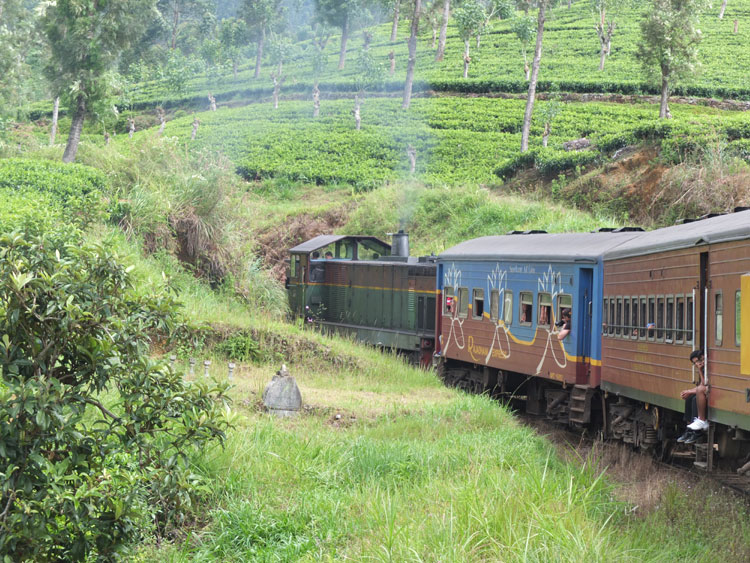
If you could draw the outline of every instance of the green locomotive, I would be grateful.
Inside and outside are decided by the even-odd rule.
[[[412,360],[426,366],[430,364],[435,342],[436,274],[435,257],[409,257],[408,234],[400,232],[393,234],[394,247],[372,236],[323,235],[316,237],[290,249],[290,261],[286,287],[292,313],[333,332],[350,335],[375,346],[396,350],[409,355]]]

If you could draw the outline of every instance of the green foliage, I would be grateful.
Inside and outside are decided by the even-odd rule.
[[[483,6],[476,0],[466,0],[452,13],[461,39],[465,41],[476,35],[480,31],[481,27],[485,20],[486,16]]]
[[[48,208],[56,208],[65,222],[84,227],[107,217],[105,196],[108,182],[104,174],[93,168],[76,164],[67,165],[47,160],[11,158],[12,159],[0,159],[0,193],[8,197],[15,196],[26,198],[30,208],[43,215],[39,200],[49,203]],[[7,222],[1,228],[8,229]],[[10,229],[17,227],[11,223]]]
[[[186,518],[203,489],[187,463],[187,455],[225,437],[225,386],[185,382],[182,376],[149,356],[151,337],[169,338],[182,328],[175,299],[165,294],[139,295],[134,291],[128,269],[103,247],[87,246],[60,234],[38,237],[15,233],[0,237],[0,394],[0,413],[0,505],[0,553],[21,560],[83,560],[89,558],[109,559],[140,535],[149,520],[162,528]]]
[[[218,343],[214,348],[214,352],[228,359],[240,362],[261,363],[268,361],[277,359],[275,355],[264,349],[258,341],[253,338],[252,334],[246,331],[238,331]]]

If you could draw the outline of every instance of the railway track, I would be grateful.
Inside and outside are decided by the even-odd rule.
[[[703,480],[707,480],[719,487],[741,497],[750,505],[750,470],[741,476],[734,470],[725,469],[720,466],[709,473],[696,460],[695,448],[688,446],[675,447],[666,452],[640,451],[616,440],[603,440],[586,429],[577,429],[565,426],[548,418],[523,412],[516,412],[516,416],[524,424],[545,436],[560,447],[564,456],[569,457],[571,451],[575,452],[575,456],[583,460],[599,459],[599,464],[603,468],[612,466],[611,461],[622,466],[622,474],[630,476],[633,472],[633,465],[639,466],[637,473],[647,482],[651,474],[659,473],[668,480],[670,475],[678,476],[682,480],[694,483]]]

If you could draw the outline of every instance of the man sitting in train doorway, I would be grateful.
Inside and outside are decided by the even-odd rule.
[[[703,431],[708,429],[709,425],[707,418],[707,398],[708,388],[705,371],[705,359],[703,349],[694,350],[690,355],[690,360],[699,372],[700,377],[698,385],[696,387],[682,391],[680,397],[685,400],[685,412],[684,419],[687,424],[687,429],[684,434],[677,439],[677,442],[683,442],[687,444],[694,443]]]

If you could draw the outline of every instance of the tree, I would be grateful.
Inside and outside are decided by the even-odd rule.
[[[283,19],[284,10],[281,0],[244,0],[242,7],[242,16],[247,24],[250,35],[255,41],[257,46],[254,78],[259,78],[264,46],[267,34]]]
[[[72,118],[69,136],[63,157],[63,162],[72,162],[76,156],[81,133],[88,106],[106,94],[106,81],[102,78],[116,62],[122,50],[138,39],[145,28],[145,24],[152,15],[155,0],[128,0],[93,2],[85,0],[58,0],[53,4],[48,5],[43,17],[43,25],[50,47],[51,57],[45,71],[53,86],[53,91],[70,93],[70,113]]]
[[[447,28],[450,15],[450,0],[443,0],[442,19],[438,42],[438,46],[435,57],[435,61],[442,61],[444,57],[445,47],[447,36]]]
[[[208,35],[215,24],[215,5],[209,0],[158,0],[157,7],[165,26],[169,31],[169,48],[173,50],[177,48],[181,36],[197,39],[196,28],[204,36]]]
[[[485,21],[486,15],[482,5],[476,0],[467,0],[454,12],[454,16],[460,37],[464,42],[465,48],[463,58],[464,63],[463,72],[463,77],[468,79],[468,71],[470,63],[470,39],[479,33],[480,29]]]
[[[521,51],[524,62],[524,74],[527,81],[530,79],[530,74],[531,70],[528,64],[528,57],[527,59],[528,48],[535,36],[537,31],[534,19],[528,16],[520,16],[514,19],[511,27],[517,38],[520,43]]]
[[[283,74],[283,63],[293,55],[294,49],[294,45],[291,40],[287,35],[279,33],[272,33],[270,37],[270,43],[269,48],[271,61],[277,65],[277,69],[270,74],[274,85],[273,95],[274,109],[278,109],[278,105],[280,88],[285,78]]]
[[[394,0],[392,9],[393,11],[393,18],[390,39],[391,42],[395,42],[397,38],[398,25],[399,21],[401,0]]]
[[[539,113],[540,120],[543,124],[543,146],[548,147],[548,138],[551,132],[552,124],[562,109],[562,104],[559,99],[554,98],[547,101],[542,107]]]
[[[315,36],[308,47],[309,53],[309,57],[313,73],[313,88],[312,92],[313,102],[313,117],[319,117],[320,109],[320,93],[319,86],[320,76],[326,65],[327,59],[324,51],[331,36],[331,31],[322,25],[317,25],[315,32]]]
[[[360,112],[361,103],[364,99],[365,90],[376,88],[382,86],[385,76],[385,71],[383,65],[375,60],[368,49],[362,49],[360,52],[356,62],[357,68],[357,72],[355,76],[355,84],[359,93],[355,97],[355,107],[353,111],[356,129],[359,130],[361,121]]]
[[[661,82],[660,118],[671,118],[668,106],[669,91],[677,81],[694,73],[698,64],[698,46],[701,40],[701,32],[698,28],[700,14],[706,5],[704,0],[653,0],[649,11],[641,24],[641,38],[638,48],[637,54],[649,79],[659,77]]]
[[[403,97],[402,106],[403,109],[408,109],[411,101],[414,73],[416,64],[417,44],[417,40],[419,21],[421,14],[421,0],[414,0],[414,9],[412,17],[410,37],[408,41],[408,53],[407,70]]]
[[[611,39],[617,24],[617,19],[621,10],[632,5],[631,0],[625,0],[618,2],[612,2],[612,0],[591,0],[591,6],[594,13],[596,22],[594,28],[600,41],[600,59],[599,70],[603,72],[606,57],[610,55],[611,51]]]
[[[521,152],[528,151],[529,136],[534,104],[539,69],[541,60],[543,36],[547,10],[551,8],[554,4],[555,0],[538,0],[538,8],[536,38],[536,43],[534,57],[532,63],[531,75],[529,79],[529,85],[522,129]]]
[[[31,74],[31,69],[27,61],[28,56],[37,50],[38,39],[31,12],[22,0],[1,0],[0,5],[0,75],[2,79],[2,85],[0,89],[0,118],[4,115],[16,117],[18,112],[18,106],[25,100]]]
[[[238,66],[243,54],[244,49],[250,41],[249,31],[245,21],[234,17],[225,19],[220,22],[218,36],[224,52],[227,58],[232,62],[233,74],[236,79],[238,72]]]
[[[338,69],[342,70],[345,66],[348,37],[353,30],[355,20],[361,8],[359,4],[359,0],[315,0],[316,10],[316,15],[320,22],[324,23],[341,30],[341,36]]]
[[[186,456],[225,436],[225,385],[187,383],[182,375],[149,355],[152,336],[167,344],[183,328],[174,298],[163,292],[148,296],[135,292],[130,273],[104,246],[87,246],[74,234],[0,234],[0,442],[3,454],[0,459],[0,556],[17,561],[45,561],[114,560],[123,545],[138,538],[154,522],[163,532],[165,523],[183,517],[199,493]]]

